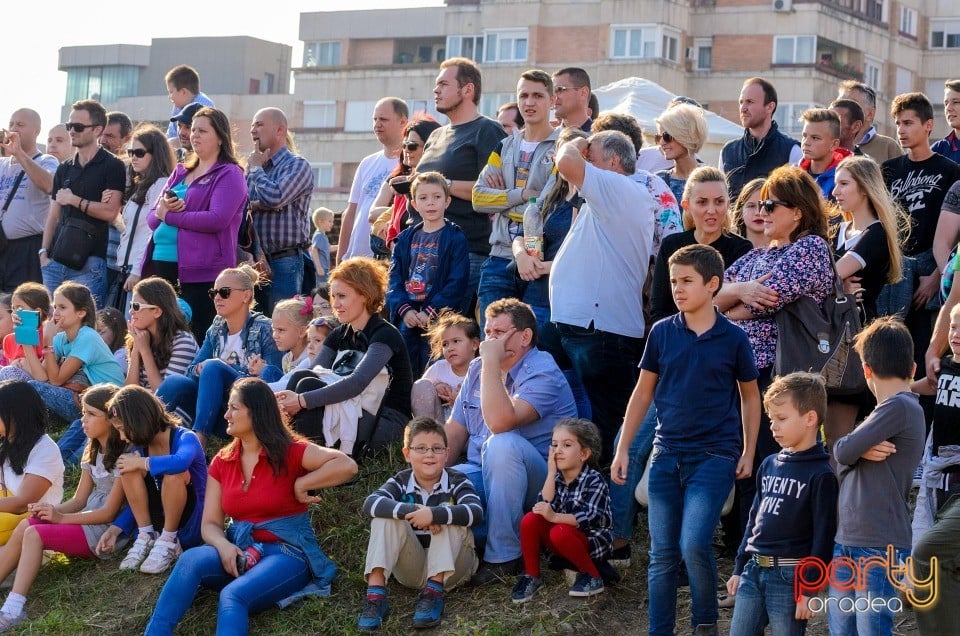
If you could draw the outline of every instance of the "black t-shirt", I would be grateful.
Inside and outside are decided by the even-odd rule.
[[[655,321],[677,314],[678,310],[673,300],[669,277],[669,270],[668,261],[671,255],[683,247],[697,244],[693,229],[684,232],[670,235],[663,238],[655,266],[651,292],[651,319]],[[746,239],[736,234],[728,233],[722,235],[709,246],[719,251],[723,259],[725,269],[753,248],[752,244]]]
[[[855,242],[849,247],[844,244],[843,233],[848,224],[844,223],[838,229],[837,240],[835,244],[835,254],[837,261],[849,252],[855,254],[862,267],[855,275],[861,278],[860,284],[863,289],[862,302],[867,321],[877,317],[877,299],[883,287],[886,283],[890,267],[890,254],[886,234],[880,222],[875,221],[856,237]]]
[[[951,445],[960,445],[960,363],[956,362],[952,354],[948,354],[941,359],[941,370],[937,377],[938,383],[933,417],[932,436],[932,455],[938,455],[940,447]]]
[[[125,188],[126,173],[123,162],[101,147],[90,161],[82,166],[77,165],[77,155],[60,164],[53,178],[52,197],[55,201],[57,191],[66,187],[83,199],[94,202],[100,202],[104,191],[115,190],[122,193]],[[97,247],[91,255],[105,258],[108,244],[108,222],[90,216],[73,206],[62,206],[60,220],[56,234],[63,230],[63,225],[68,218],[77,218],[87,221],[96,229]]]
[[[382,402],[382,407],[395,409],[409,418],[411,414],[410,396],[413,382],[411,367],[406,347],[402,337],[396,327],[375,314],[371,317],[362,331],[358,333],[348,325],[342,325],[331,332],[324,341],[324,346],[336,351],[351,350],[366,352],[370,345],[377,343],[385,344],[393,353],[386,366],[391,378],[390,383]]]
[[[417,172],[438,171],[451,181],[476,181],[490,156],[506,133],[497,121],[481,116],[464,124],[443,126],[433,131],[425,143],[423,155],[417,167]],[[453,196],[445,217],[460,226],[468,238],[471,252],[487,256],[490,251],[489,239],[491,231],[491,221],[487,215],[475,213],[472,202]]]
[[[960,178],[960,165],[941,155],[935,153],[929,158],[920,162],[911,161],[907,155],[885,161],[882,166],[885,183],[891,194],[910,216],[912,228],[911,234],[904,247],[904,255],[913,256],[931,249],[938,219],[945,196],[950,187]]]

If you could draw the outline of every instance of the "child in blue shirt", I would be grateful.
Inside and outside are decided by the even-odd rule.
[[[760,419],[760,397],[752,349],[746,334],[716,310],[712,300],[721,286],[724,270],[723,257],[712,247],[698,244],[680,249],[669,258],[671,293],[680,312],[655,324],[650,332],[640,367],[640,377],[629,402],[611,471],[613,482],[625,483],[630,445],[652,400],[656,402],[658,421],[650,463],[648,512],[651,543],[648,575],[650,636],[673,636],[675,627],[678,573],[681,557],[688,570],[691,598],[691,626],[697,635],[717,634],[717,573],[711,541],[724,503],[736,479],[750,477]]]

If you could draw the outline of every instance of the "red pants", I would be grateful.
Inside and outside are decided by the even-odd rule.
[[[577,570],[599,578],[600,575],[590,556],[587,536],[576,527],[549,522],[541,515],[529,512],[521,519],[520,534],[521,547],[526,574],[540,578],[540,555],[541,547],[545,547],[549,551],[564,558],[573,564]]]

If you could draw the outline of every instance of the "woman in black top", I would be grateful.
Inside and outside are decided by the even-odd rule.
[[[694,170],[687,179],[681,203],[684,213],[685,232],[669,235],[663,239],[655,265],[651,299],[651,314],[654,321],[674,315],[678,310],[673,300],[669,277],[668,261],[671,255],[682,247],[695,244],[705,244],[717,249],[723,257],[724,263],[728,266],[752,249],[752,244],[745,239],[728,231],[728,208],[727,185],[722,173],[714,167],[703,166]]]
[[[334,382],[321,381],[313,370],[298,371],[291,377],[287,389],[276,394],[279,404],[293,419],[293,427],[300,434],[318,440],[324,439],[324,408],[362,395],[384,368],[388,374],[388,384],[377,410],[363,410],[357,423],[356,448],[347,449],[344,443],[347,437],[341,435],[341,450],[357,456],[365,445],[374,451],[402,438],[403,429],[411,416],[410,397],[412,386],[412,372],[405,344],[397,328],[380,317],[379,313],[384,305],[387,286],[387,271],[373,259],[355,258],[342,263],[331,271],[329,277],[331,305],[341,325],[327,336],[313,364],[332,370],[341,378]]]

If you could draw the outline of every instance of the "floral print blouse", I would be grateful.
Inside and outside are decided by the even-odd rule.
[[[772,367],[774,363],[778,334],[775,314],[786,305],[803,296],[808,296],[820,304],[834,289],[834,271],[827,241],[817,236],[807,235],[788,245],[753,249],[735,262],[726,270],[725,280],[729,282],[747,282],[772,272],[772,277],[763,284],[779,294],[776,306],[759,309],[746,306],[754,318],[750,320],[735,321],[747,334],[753,348],[757,369]]]

